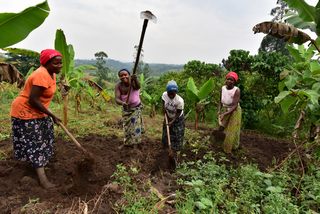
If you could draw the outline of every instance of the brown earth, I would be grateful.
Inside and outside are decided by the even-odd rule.
[[[152,139],[144,138],[143,143],[137,148],[118,148],[122,140],[115,136],[103,136],[89,135],[77,140],[89,151],[95,155],[95,163],[91,165],[84,165],[85,156],[75,147],[71,141],[64,139],[61,135],[56,138],[55,155],[46,169],[49,179],[54,183],[59,185],[57,189],[47,190],[40,187],[34,170],[25,163],[16,161],[12,158],[11,140],[0,141],[0,151],[5,151],[10,158],[0,161],[0,207],[1,213],[35,213],[42,213],[46,211],[52,213],[76,213],[85,203],[95,210],[91,213],[115,213],[114,206],[115,202],[120,203],[122,196],[121,187],[110,184],[112,180],[111,176],[116,169],[116,165],[121,163],[128,167],[133,164],[139,168],[139,174],[135,176],[136,182],[143,184],[147,178],[151,180],[153,185],[164,195],[171,193],[177,188],[174,183],[175,176],[172,172],[168,159],[167,151],[162,149],[160,139]],[[241,136],[241,145],[239,150],[228,157],[228,162],[225,158],[220,161],[234,167],[244,163],[256,163],[260,169],[266,170],[274,161],[278,162],[286,156],[292,148],[288,142],[264,136],[254,132],[244,131]],[[209,148],[218,159],[223,155],[219,143],[211,143],[205,151],[199,151],[196,155],[186,146],[183,152],[185,155],[177,161],[183,161],[200,159]],[[168,205],[164,213],[175,210]]]

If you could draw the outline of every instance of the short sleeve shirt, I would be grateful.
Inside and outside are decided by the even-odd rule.
[[[184,106],[184,102],[183,98],[178,95],[177,95],[172,99],[168,96],[167,92],[164,92],[162,96],[162,100],[164,101],[164,105],[168,116],[170,118],[174,118],[176,114],[177,110],[182,110],[181,115],[180,113],[180,117],[183,113]]]
[[[34,119],[46,117],[46,114],[32,107],[29,103],[29,98],[32,86],[40,86],[45,88],[42,95],[40,97],[40,101],[44,106],[44,107],[48,108],[55,92],[56,88],[56,77],[54,73],[52,78],[45,67],[41,66],[29,76],[22,91],[20,93],[18,97],[12,102],[10,115],[17,118],[26,120],[30,119]]]

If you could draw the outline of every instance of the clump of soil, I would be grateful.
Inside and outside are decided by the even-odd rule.
[[[122,196],[119,192],[107,191],[103,188],[110,184],[111,176],[116,169],[117,164],[121,163],[127,166],[133,163],[138,164],[140,171],[138,177],[144,178],[149,177],[160,190],[165,192],[167,187],[170,191],[174,191],[174,176],[164,176],[166,173],[172,175],[173,170],[169,162],[168,150],[162,148],[160,139],[153,139],[145,138],[140,146],[136,148],[124,147],[121,149],[117,148],[122,144],[122,139],[115,136],[105,136],[90,135],[78,139],[82,146],[94,155],[94,165],[86,161],[84,154],[75,147],[73,143],[58,136],[56,140],[55,149],[55,155],[46,168],[46,170],[49,180],[59,186],[58,188],[50,191],[44,189],[39,186],[37,176],[34,170],[26,163],[15,161],[12,157],[11,140],[7,140],[0,142],[0,147],[1,151],[7,151],[9,158],[5,160],[0,160],[0,209],[2,213],[10,213],[15,212],[19,213],[22,207],[35,201],[38,210],[62,213],[68,211],[70,207],[75,206],[75,201],[86,201],[95,200],[103,190],[107,200],[101,202],[95,211],[98,213],[115,213],[112,207],[115,201],[120,200]],[[230,160],[231,164],[236,165],[243,163],[257,163],[259,167],[263,170],[272,165],[274,159],[279,160],[285,157],[291,148],[289,143],[272,138],[268,138],[253,132],[244,132],[241,136],[240,150],[230,156]],[[197,154],[187,149],[182,152],[186,154],[178,162],[199,159],[208,151],[201,151]],[[222,153],[221,144],[212,143],[209,149],[218,156]]]

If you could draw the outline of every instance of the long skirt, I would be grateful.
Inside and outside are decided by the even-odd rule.
[[[184,136],[185,128],[185,124],[184,115],[182,115],[178,118],[177,118],[169,128],[170,136],[171,148],[176,151],[182,150],[181,149],[183,145]],[[166,124],[163,125],[162,138],[162,143],[164,147],[167,147],[168,145],[167,131]]]
[[[241,118],[242,112],[240,105],[239,104],[238,107],[229,115],[225,117],[223,123],[225,128],[224,131],[226,137],[225,138],[223,144],[223,148],[224,152],[229,153],[234,149],[236,149],[239,147],[240,141]]]
[[[141,143],[141,137],[143,130],[142,111],[143,106],[141,105],[132,108],[132,107],[128,110],[123,109],[122,114],[122,121],[124,132],[124,144],[127,145],[132,145]]]
[[[33,167],[37,168],[46,166],[53,154],[54,136],[54,128],[52,119],[50,117],[46,117],[37,119],[23,120],[16,118],[12,117],[12,133],[14,156],[17,160],[30,162]]]

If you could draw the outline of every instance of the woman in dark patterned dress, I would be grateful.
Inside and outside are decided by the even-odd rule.
[[[170,132],[170,136],[171,148],[176,152],[181,150],[183,144],[185,127],[184,114],[183,110],[184,108],[184,101],[182,97],[177,94],[178,90],[178,85],[173,79],[167,83],[166,91],[163,93],[162,98],[164,114],[166,114],[168,119],[168,123]],[[165,149],[168,145],[167,138],[166,125],[164,122],[162,137],[162,142]]]
[[[56,76],[60,71],[62,67],[62,55],[58,51],[51,49],[46,49],[41,52],[40,57],[41,66],[30,75],[26,81],[23,89],[17,98],[12,102],[10,115],[12,119],[13,145],[15,159],[30,162],[36,171],[41,185],[45,188],[51,188],[55,186],[47,178],[44,168],[48,163],[53,153],[54,133],[53,122],[60,122],[61,120],[52,113],[48,108],[56,90]]]

